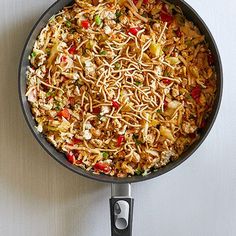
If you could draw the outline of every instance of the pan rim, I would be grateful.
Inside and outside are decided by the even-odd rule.
[[[167,173],[175,168],[181,164],[189,158],[201,145],[207,137],[211,130],[216,120],[220,107],[222,99],[223,91],[223,71],[221,59],[219,51],[216,43],[213,36],[210,31],[206,24],[196,11],[187,3],[182,0],[176,0],[185,6],[203,26],[209,37],[216,54],[216,60],[218,64],[218,71],[219,69],[218,78],[219,84],[218,88],[218,92],[215,103],[215,109],[210,122],[207,127],[205,132],[199,140],[187,150],[187,154],[184,155],[175,161],[170,163],[154,172],[146,176],[135,176],[123,178],[113,177],[106,175],[97,175],[70,164],[65,158],[63,159],[57,156],[58,151],[48,143],[44,137],[36,131],[35,127],[32,125],[34,118],[33,120],[32,114],[27,111],[24,100],[25,94],[22,90],[24,87],[26,82],[26,78],[22,78],[22,71],[28,45],[32,36],[39,25],[50,11],[56,7],[60,2],[65,2],[64,6],[70,4],[75,1],[69,0],[59,0],[52,4],[41,16],[37,21],[30,32],[28,36],[21,55],[19,67],[18,72],[18,92],[21,106],[24,117],[34,137],[47,153],[54,159],[59,163],[71,171],[87,178],[101,182],[121,184],[128,183],[133,183],[140,182],[152,179]],[[51,16],[54,14],[50,14]]]

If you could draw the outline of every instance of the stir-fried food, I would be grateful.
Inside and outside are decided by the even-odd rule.
[[[102,173],[113,176],[122,177],[137,175],[146,175],[175,160],[192,144],[199,138],[199,132],[205,125],[213,106],[216,89],[216,77],[214,69],[214,59],[207,46],[204,37],[193,23],[186,19],[179,8],[164,1],[154,0],[76,0],[73,6],[67,7],[51,18],[46,26],[42,30],[35,43],[30,59],[30,65],[27,72],[28,83],[26,95],[31,105],[33,115],[36,121],[38,132],[42,132],[50,143],[58,150],[64,153],[69,162],[77,166],[97,174]]]

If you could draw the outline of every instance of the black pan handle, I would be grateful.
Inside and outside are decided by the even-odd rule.
[[[112,184],[112,196],[110,200],[110,204],[111,224],[111,235],[114,236],[132,236],[132,232],[133,210],[134,200],[135,199],[131,198],[131,188],[130,184]]]

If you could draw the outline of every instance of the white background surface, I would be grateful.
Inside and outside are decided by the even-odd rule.
[[[108,200],[110,196],[110,186],[105,184],[97,183],[76,175],[59,165],[46,154],[33,138],[23,119],[18,100],[17,87],[17,69],[20,55],[23,45],[30,30],[37,18],[54,0],[1,0],[0,15],[0,156],[0,236],[108,236],[110,233]],[[178,168],[167,174],[154,180],[133,185],[133,197],[135,198],[134,227],[134,236],[236,236],[236,124],[235,120],[236,112],[235,108],[236,104],[236,72],[236,32],[235,1],[209,0],[187,1],[198,11],[211,30],[218,44],[222,57],[224,69],[224,94],[220,113],[213,129],[205,142],[195,154]]]

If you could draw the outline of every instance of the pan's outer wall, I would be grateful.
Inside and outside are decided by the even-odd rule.
[[[70,5],[74,2],[70,0],[59,0],[50,7],[40,18],[32,30],[28,38],[22,54],[19,70],[19,96],[24,116],[34,136],[40,144],[47,152],[51,156],[62,165],[74,172],[88,178],[102,182],[117,183],[131,183],[148,180],[166,173],[179,165],[194,153],[201,144],[204,141],[213,125],[217,116],[221,101],[223,86],[223,74],[221,60],[216,44],[209,30],[206,25],[200,17],[188,4],[181,0],[168,1],[179,6],[180,6],[187,18],[195,23],[195,24],[206,37],[209,47],[213,54],[215,59],[218,84],[218,89],[214,107],[205,129],[202,134],[201,139],[189,148],[186,152],[182,154],[180,158],[155,172],[152,173],[147,176],[136,176],[128,178],[120,178],[101,175],[95,175],[71,164],[66,160],[64,155],[56,150],[51,144],[47,142],[43,135],[37,132],[35,128],[36,124],[32,116],[29,105],[25,96],[26,88],[26,71],[29,64],[28,56],[31,52],[35,41],[42,28],[46,25],[51,16],[59,12],[64,6]]]

